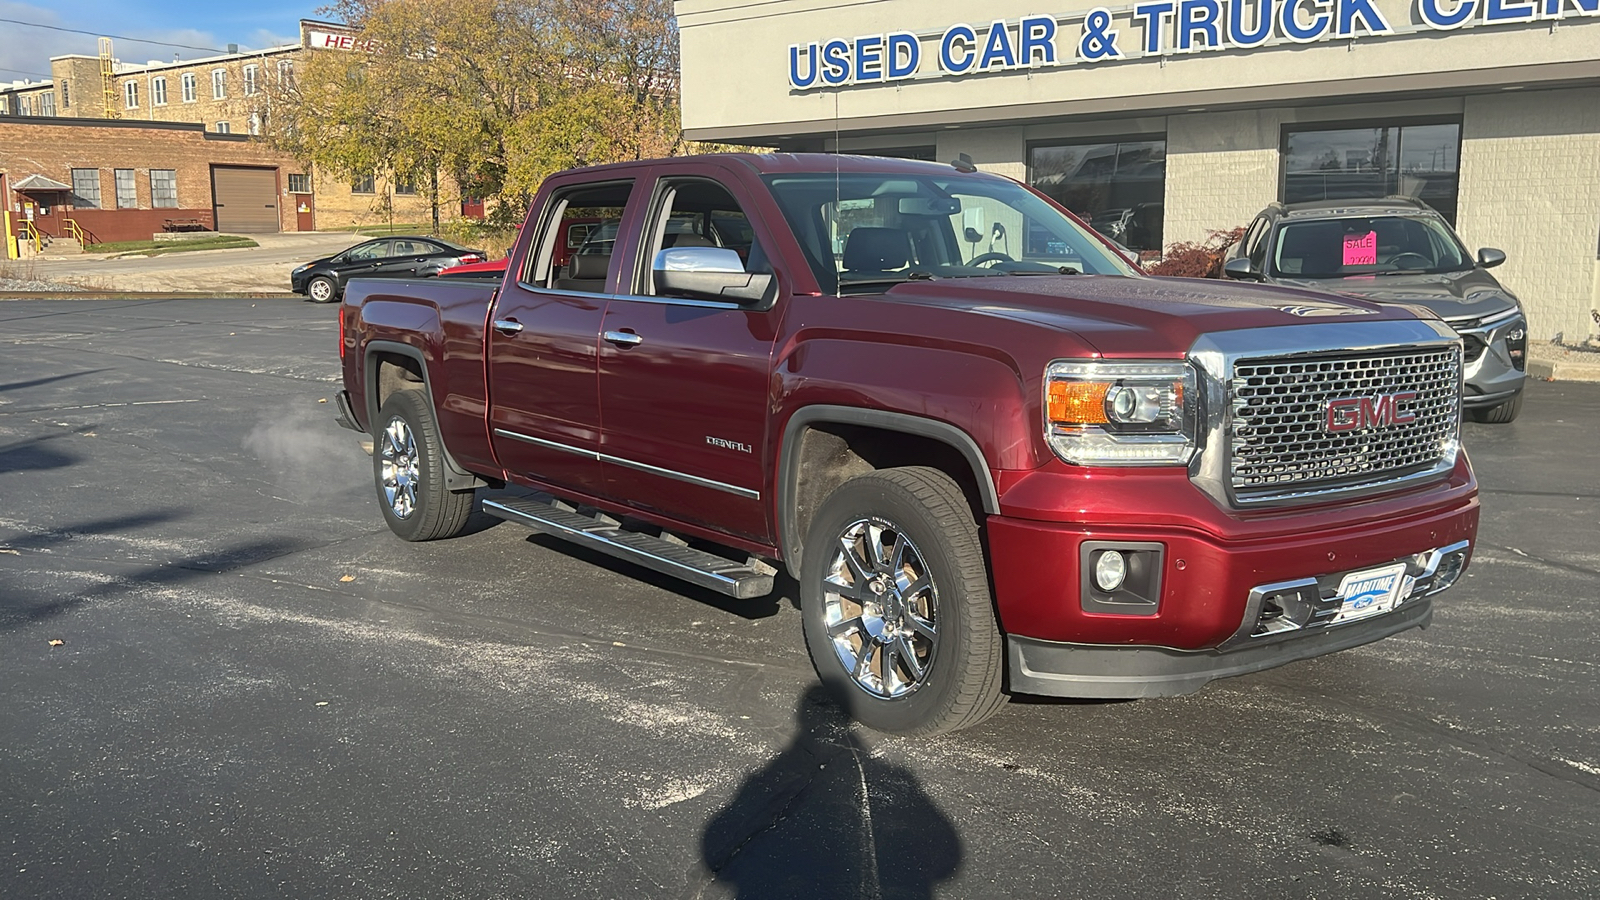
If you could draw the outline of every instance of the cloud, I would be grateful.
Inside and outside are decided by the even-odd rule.
[[[14,80],[41,80],[40,76],[49,77],[49,57],[75,53],[96,53],[95,37],[5,23],[0,26],[6,33],[6,38],[0,41],[0,77],[0,83],[8,84]],[[67,27],[55,11],[27,4],[0,0],[0,18]]]
[[[170,63],[175,55],[184,60],[213,56],[225,51],[227,42],[211,31],[193,28],[153,28],[127,23],[82,16],[69,21],[53,9],[7,0],[0,0],[0,17],[17,21],[93,32],[100,29],[115,36],[113,51],[116,58],[124,63],[140,65],[153,61]],[[74,54],[95,56],[99,53],[97,36],[8,23],[3,23],[6,40],[0,40],[0,69],[0,84],[20,79],[42,80],[49,77],[51,57]],[[282,41],[264,28],[251,38],[275,41],[262,47],[293,42],[293,37]]]

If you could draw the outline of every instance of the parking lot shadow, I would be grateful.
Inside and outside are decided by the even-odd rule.
[[[702,858],[710,880],[733,888],[737,898],[882,898],[886,900],[922,900],[933,897],[934,885],[953,876],[963,863],[964,847],[957,830],[907,768],[874,756],[854,732],[854,726],[820,686],[814,686],[798,698],[796,737],[786,749],[742,784],[734,799],[711,820],[702,834]],[[722,896],[708,886],[702,895]]]

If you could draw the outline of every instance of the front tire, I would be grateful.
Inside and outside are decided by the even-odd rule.
[[[1519,393],[1510,400],[1492,407],[1472,410],[1471,415],[1473,420],[1480,423],[1505,424],[1512,422],[1520,415],[1523,403],[1523,394]]]
[[[380,410],[373,451],[374,479],[380,506],[389,528],[405,541],[426,541],[456,536],[462,532],[473,510],[473,492],[453,492],[446,489],[443,444],[430,406],[422,390],[401,390],[392,395]]]
[[[337,299],[337,287],[332,280],[324,276],[316,276],[307,283],[307,298],[310,302],[319,303],[331,303]]]
[[[1002,706],[1003,644],[994,616],[982,548],[970,508],[958,485],[945,474],[932,468],[910,467],[876,471],[847,481],[822,504],[809,528],[801,564],[800,581],[804,635],[816,672],[825,686],[859,722],[883,732],[924,737],[970,727],[993,715]]]

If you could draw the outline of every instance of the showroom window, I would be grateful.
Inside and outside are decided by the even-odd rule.
[[[1396,194],[1424,200],[1450,222],[1455,223],[1459,183],[1460,121],[1435,121],[1399,123],[1353,127],[1285,130],[1282,151],[1283,169],[1281,197],[1285,203],[1382,197]]]
[[[1162,139],[1135,139],[1032,146],[1029,151],[1029,183],[1091,224],[1100,233],[1134,250],[1159,251],[1163,248],[1163,208],[1165,188],[1166,141]]]

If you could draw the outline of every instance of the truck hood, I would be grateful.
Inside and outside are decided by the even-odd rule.
[[[885,295],[898,301],[944,306],[1075,333],[1105,356],[1149,356],[1159,347],[1178,355],[1190,348],[1202,333],[1323,322],[1375,321],[1426,317],[1430,314],[1397,304],[1380,304],[1324,292],[1246,283],[1196,279],[1081,275],[1077,276],[1010,276],[913,282],[895,286]]]
[[[1276,279],[1277,284],[1327,292],[1387,304],[1412,304],[1424,306],[1446,320],[1479,318],[1501,312],[1517,305],[1515,298],[1501,286],[1493,276],[1480,267],[1459,272],[1432,274],[1357,276],[1329,279]]]

